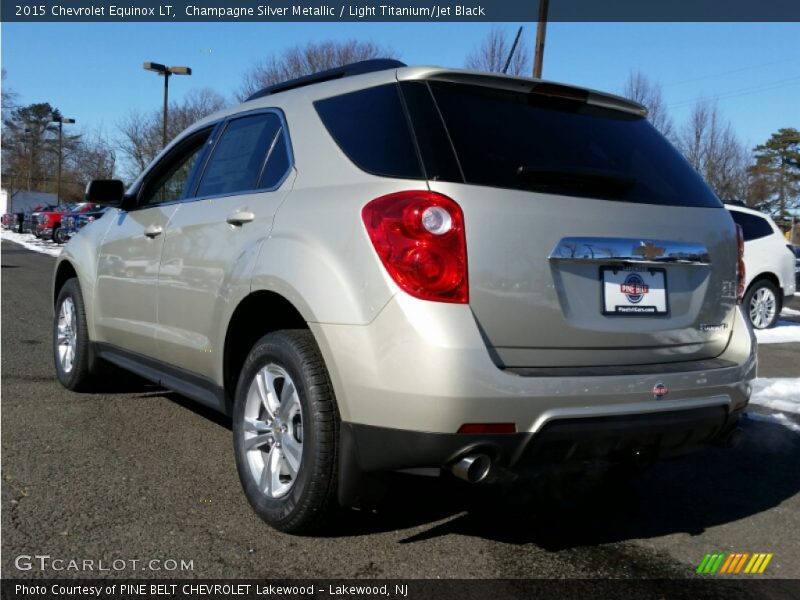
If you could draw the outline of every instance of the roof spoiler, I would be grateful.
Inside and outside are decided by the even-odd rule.
[[[380,71],[399,68],[408,66],[404,63],[394,59],[371,59],[349,64],[289,80],[266,87],[248,97],[247,101],[305,86],[347,77]]]
[[[589,104],[647,117],[647,108],[634,101],[615,95],[580,87],[542,80],[491,73],[479,73],[471,71],[442,69],[435,67],[408,68],[399,73],[399,80],[431,80],[476,85],[526,93],[540,94],[583,101]]]

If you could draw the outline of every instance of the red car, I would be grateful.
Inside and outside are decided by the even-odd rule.
[[[83,213],[94,209],[95,205],[91,203],[70,203],[57,206],[51,210],[39,212],[33,216],[34,221],[32,225],[32,230],[35,236],[41,239],[50,239],[57,241],[60,237],[61,218],[64,213],[69,212]]]

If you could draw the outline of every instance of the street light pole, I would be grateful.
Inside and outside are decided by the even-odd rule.
[[[63,124],[74,124],[76,121],[70,118],[66,118],[60,115],[51,115],[51,122],[55,122],[58,123],[58,162],[57,185],[57,204],[61,205],[61,185],[62,173],[63,151]]]
[[[176,66],[168,67],[159,63],[149,62],[145,62],[143,66],[145,70],[150,70],[164,77],[163,119],[162,128],[162,148],[167,146],[168,116],[168,89],[169,77],[172,75],[191,75],[191,68],[183,66]]]

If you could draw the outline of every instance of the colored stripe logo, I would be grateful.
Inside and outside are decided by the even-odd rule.
[[[745,553],[707,553],[702,560],[696,571],[699,574],[763,574],[773,557],[773,553]]]

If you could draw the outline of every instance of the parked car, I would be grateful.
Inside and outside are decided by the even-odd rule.
[[[22,233],[34,233],[34,230],[36,218],[41,211],[49,211],[54,209],[54,206],[46,205],[38,205],[26,212],[25,210],[23,220]]]
[[[83,202],[81,203],[72,203],[62,204],[45,211],[39,211],[34,218],[33,232],[39,239],[50,239],[59,243],[66,241],[61,232],[60,232],[62,216],[70,213],[83,213],[94,209],[96,205],[89,203]]]
[[[54,238],[55,243],[63,244],[74,235],[83,227],[101,217],[107,209],[107,207],[95,207],[90,210],[84,212],[74,211],[63,214],[61,218],[61,226]]]
[[[5,213],[2,217],[2,227],[5,229],[11,230],[15,232],[21,233],[24,217],[24,213]]]
[[[744,298],[745,313],[755,329],[764,329],[774,326],[786,301],[794,295],[796,288],[795,254],[791,246],[787,244],[783,233],[768,215],[738,204],[726,204],[735,222],[742,227],[745,244],[744,258],[746,275],[745,281],[746,291]]]
[[[330,521],[335,506],[371,506],[388,471],[415,469],[449,473],[472,484],[501,481],[516,473],[651,462],[668,455],[711,443],[735,444],[756,369],[756,343],[739,305],[743,246],[729,213],[697,174],[646,119],[643,106],[610,94],[519,77],[426,67],[379,59],[268,87],[239,105],[211,115],[182,132],[125,192],[121,181],[93,181],[86,200],[115,207],[65,246],[55,266],[53,348],[57,378],[67,389],[86,389],[104,377],[106,360],[232,416],[235,460],[244,492],[255,512],[278,530],[307,532]]]
[[[796,294],[800,287],[800,246],[796,245],[792,245],[791,248],[795,256],[795,286]]]

